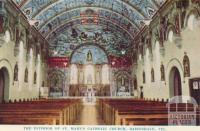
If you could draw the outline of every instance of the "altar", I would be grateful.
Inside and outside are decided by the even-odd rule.
[[[102,96],[109,95],[108,91],[110,92],[110,87],[109,89],[107,88],[111,86],[110,85],[109,74],[109,67],[107,63],[97,64],[96,62],[96,58],[92,57],[95,52],[94,53],[92,49],[87,49],[84,57],[81,62],[77,63],[73,61],[73,62],[70,68],[70,84],[69,95],[72,96],[81,96],[86,97],[88,101],[91,101],[91,97],[92,98],[96,96]]]

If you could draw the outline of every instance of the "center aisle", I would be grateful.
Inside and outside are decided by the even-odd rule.
[[[74,124],[75,125],[103,125],[103,122],[100,117],[97,109],[95,104],[83,104],[83,108],[81,112],[80,117],[78,119]]]

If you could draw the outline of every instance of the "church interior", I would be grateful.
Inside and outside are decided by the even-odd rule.
[[[189,125],[193,123],[184,123],[175,122],[169,118],[169,108],[175,111],[195,112],[195,117],[192,122],[195,122],[195,125],[200,125],[200,54],[200,0],[0,0],[0,124],[16,124],[67,125]]]

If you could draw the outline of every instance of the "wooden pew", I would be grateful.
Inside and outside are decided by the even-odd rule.
[[[62,99],[56,99],[58,100],[49,99],[47,100],[39,100],[28,102],[9,103],[7,104],[0,104],[0,124],[4,124],[9,123],[13,120],[14,121],[12,122],[17,124],[21,122],[23,125],[25,122],[26,119],[28,124],[38,124],[47,124],[51,123],[56,124],[61,124],[59,125],[66,124],[72,124],[77,118],[80,111],[81,101],[76,99],[68,99],[70,100]],[[18,120],[18,118],[20,122],[15,122],[15,120]],[[41,118],[41,123],[39,121]]]
[[[168,110],[167,105],[166,107],[167,102],[163,102],[147,101],[143,100],[125,99],[100,99],[98,104],[99,108],[99,114],[100,112],[102,118],[106,124],[111,125],[160,125],[167,125],[168,123]],[[178,104],[178,110],[181,111],[185,111],[185,104]],[[171,111],[176,111],[176,105],[172,105],[171,109],[173,110]],[[193,107],[194,106],[189,105],[188,110],[192,111]],[[199,115],[196,116],[199,118]],[[160,124],[159,122],[160,119]]]

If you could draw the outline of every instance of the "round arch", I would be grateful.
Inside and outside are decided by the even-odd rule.
[[[184,20],[184,27],[187,27],[188,29],[188,21],[192,14],[193,16],[194,14],[194,18],[200,17],[200,14],[199,14],[197,9],[195,8],[190,8],[192,9],[188,9],[190,10],[188,11]]]
[[[169,76],[169,91],[170,97],[179,96],[183,95],[182,94],[182,86],[180,73],[177,67],[175,65],[173,68],[172,66]]]
[[[166,82],[169,88],[169,97],[173,97],[174,95],[174,85],[172,84],[176,84],[172,81],[174,81],[173,79],[175,75],[173,74],[177,74],[177,77],[180,77],[180,81],[179,84],[181,84],[181,89],[182,87],[182,83],[184,79],[183,74],[183,68],[181,63],[178,59],[174,58],[175,59],[172,59],[168,62],[170,63],[167,63],[166,71],[166,75],[167,77]]]
[[[101,49],[105,54],[108,61],[108,64],[110,64],[110,59],[109,59],[107,51],[106,52],[105,48],[101,47],[99,44],[95,43],[82,43],[82,44],[76,47],[71,54],[70,59],[70,63],[72,60],[72,58],[75,52],[82,47],[87,46],[85,45],[90,46],[96,46],[96,47]]]
[[[13,79],[12,81],[13,76],[13,72],[12,67],[10,63],[7,59],[3,59],[1,60],[0,61],[0,69],[2,72],[4,76],[4,83],[5,81],[4,88],[4,99],[5,101],[9,101],[10,98],[9,94],[12,83]]]

